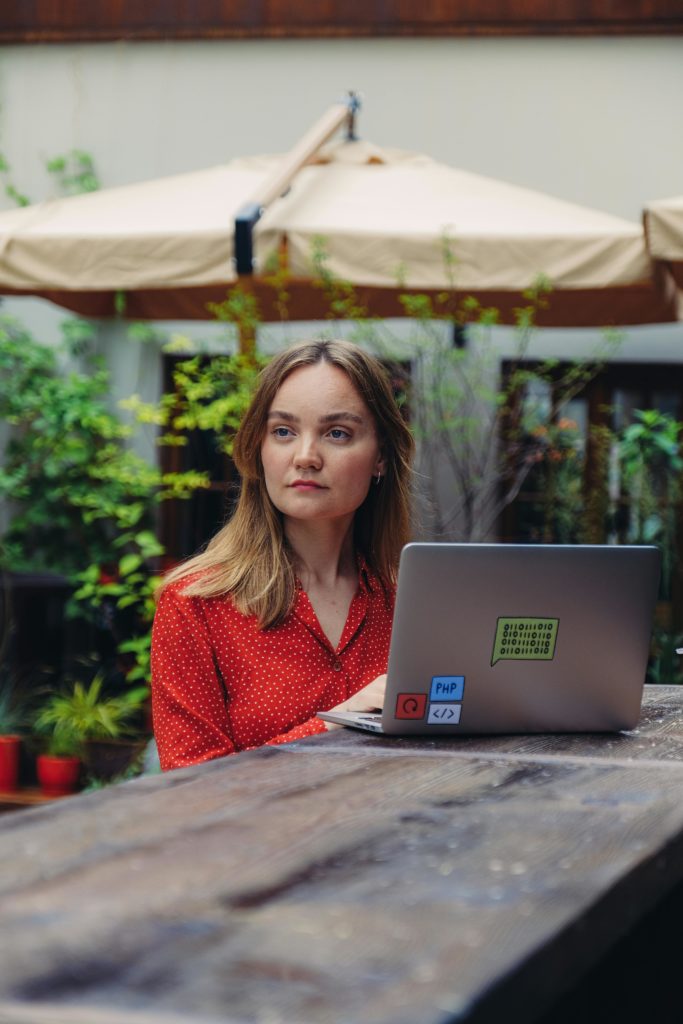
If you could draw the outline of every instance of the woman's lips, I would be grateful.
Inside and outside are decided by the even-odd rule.
[[[300,490],[315,490],[324,489],[322,486],[312,481],[299,480],[292,483],[290,487]]]

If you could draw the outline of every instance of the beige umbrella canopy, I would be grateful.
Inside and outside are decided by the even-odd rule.
[[[646,206],[644,214],[644,221],[648,247],[652,258],[667,265],[679,288],[683,289],[683,196],[649,202]]]
[[[227,289],[238,282],[259,296],[264,319],[276,318],[273,287],[263,278],[274,253],[287,262],[290,318],[310,319],[326,315],[327,303],[323,290],[313,284],[312,250],[322,238],[328,272],[357,286],[359,302],[373,315],[401,315],[400,293],[410,290],[431,293],[453,288],[457,296],[476,295],[484,304],[497,306],[506,320],[523,300],[521,293],[543,274],[553,289],[540,323],[577,326],[655,322],[674,318],[673,310],[655,286],[641,226],[609,215],[443,165],[426,156],[350,141],[321,144],[319,132],[315,144],[301,144],[285,157],[267,156],[236,160],[219,167],[40,204],[0,213],[0,293],[36,293],[86,315],[110,315],[116,293],[126,292],[125,316],[151,319],[208,317],[206,302],[223,300]],[[254,256],[253,273],[238,275],[235,265],[235,217],[250,206],[264,212],[246,228]],[[453,255],[451,265],[444,257],[445,247]]]

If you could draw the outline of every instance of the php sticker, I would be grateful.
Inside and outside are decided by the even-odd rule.
[[[555,652],[559,623],[559,618],[537,617],[500,617],[497,621],[496,631],[491,659],[492,666],[501,660],[552,660]]]
[[[432,677],[430,689],[430,702],[439,702],[462,701],[463,697],[465,677],[460,675],[458,676],[436,676]]]

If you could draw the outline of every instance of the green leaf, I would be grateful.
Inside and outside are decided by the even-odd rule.
[[[119,560],[119,572],[122,577],[128,576],[136,570],[143,564],[143,560],[141,556],[136,554],[126,554]]]

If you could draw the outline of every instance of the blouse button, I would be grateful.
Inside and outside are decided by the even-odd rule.
[[[333,663],[332,667],[334,671],[338,672],[342,670],[342,665],[341,661],[337,660],[336,659]]]

